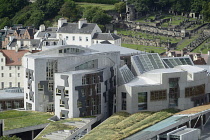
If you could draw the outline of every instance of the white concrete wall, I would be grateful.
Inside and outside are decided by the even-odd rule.
[[[185,97],[185,88],[199,85],[204,84],[206,85],[205,88],[206,93],[209,93],[210,88],[209,83],[209,76],[208,78],[206,74],[207,73],[203,72],[194,73],[194,77],[193,80],[188,80],[188,72],[186,71],[181,71],[183,72],[161,73],[154,73],[156,74],[150,73],[146,73],[141,76],[146,77],[155,81],[160,82],[160,85],[153,85],[137,86],[133,86],[123,85],[118,87],[117,98],[118,102],[118,106],[117,111],[122,111],[121,108],[121,103],[122,105],[121,98],[121,92],[126,92],[127,94],[127,100],[126,98],[127,104],[127,109],[126,111],[130,113],[134,113],[139,112],[138,107],[138,93],[143,92],[147,92],[147,110],[150,111],[157,111],[168,108],[169,106],[169,78],[179,78],[180,97],[178,99],[178,104],[177,108],[182,110],[187,109],[194,107],[194,102],[190,100],[193,97]],[[155,91],[157,90],[167,90],[167,100],[154,101],[150,101],[150,95],[151,91]]]

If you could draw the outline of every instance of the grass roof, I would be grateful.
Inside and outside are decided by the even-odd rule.
[[[121,139],[125,138],[135,133],[148,127],[173,115],[176,111],[172,109],[166,109],[168,110],[163,110],[159,112],[141,112],[130,115],[129,113],[124,112],[120,112],[115,114],[96,127],[86,135],[81,139],[83,140],[102,140],[105,138],[110,140],[114,140]]]
[[[75,126],[72,126],[64,124],[62,123],[68,122],[81,121],[81,119],[79,118],[71,118],[67,119],[54,122],[52,122],[38,135],[39,136],[34,139],[37,140],[44,140],[48,139],[46,138],[41,137],[52,132],[54,132],[62,130],[72,130],[76,128]]]
[[[33,111],[22,111],[10,110],[8,111],[0,112],[0,119],[4,119],[4,130],[11,130],[13,129],[26,127],[31,126],[42,124],[49,123],[50,121],[46,119],[48,119],[53,116],[54,115],[52,115],[48,113],[39,112]]]

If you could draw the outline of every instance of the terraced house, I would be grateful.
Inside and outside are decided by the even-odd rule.
[[[87,23],[87,19],[81,19],[76,23],[67,23],[67,20],[61,17],[58,21],[58,26],[56,27],[52,27],[45,29],[45,25],[40,25],[39,31],[34,35],[34,39],[39,39],[43,42],[43,46],[50,46],[59,44],[60,45],[76,45],[84,47],[89,47],[94,44],[112,44],[116,45],[121,46],[121,38],[115,34],[113,33],[102,33],[102,31],[96,23]]]

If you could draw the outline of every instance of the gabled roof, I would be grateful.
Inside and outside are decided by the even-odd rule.
[[[59,28],[58,33],[77,33],[75,34],[80,33],[87,34],[91,34],[93,30],[97,24],[93,23],[83,23],[82,27],[81,28],[80,30],[78,27],[78,23],[65,23],[62,25],[63,26]]]
[[[28,32],[30,36],[34,36],[34,32],[33,29],[27,29]]]
[[[29,52],[29,50],[20,50],[17,52],[14,50],[0,50],[1,54],[2,52],[6,59],[6,65],[9,66],[21,66],[22,64],[22,57],[23,57],[25,53]],[[39,52],[37,51],[32,51],[32,53]]]
[[[116,40],[121,38],[113,33],[95,33],[93,37],[93,39],[104,40]]]

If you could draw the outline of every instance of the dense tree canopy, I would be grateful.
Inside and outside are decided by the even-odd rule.
[[[76,4],[74,1],[70,0],[69,0],[65,2],[62,6],[59,12],[60,15],[67,18],[71,21],[75,21],[79,19],[77,18],[80,18],[80,7],[77,5]]]
[[[83,13],[83,17],[87,19],[89,22],[96,23],[103,25],[110,23],[111,19],[112,19],[111,16],[110,16],[103,11],[102,9],[98,7],[89,6],[85,8]]]
[[[115,5],[115,10],[119,13],[124,13],[126,10],[126,3],[124,2],[118,2],[120,3],[115,3],[114,7]]]
[[[0,0],[0,18],[8,17],[10,18],[14,16],[16,12],[17,12],[21,9],[25,7],[25,6],[29,4],[28,0]]]

